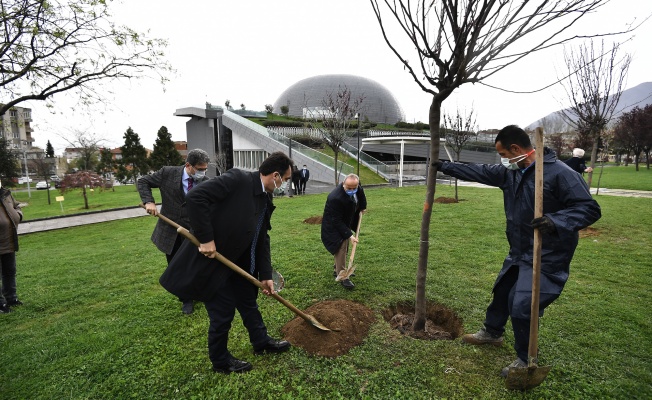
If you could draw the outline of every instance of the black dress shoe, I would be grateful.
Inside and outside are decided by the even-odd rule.
[[[11,307],[12,306],[19,306],[24,304],[20,301],[21,300],[15,299],[7,302],[7,305]]]
[[[189,315],[193,313],[194,311],[194,305],[192,300],[190,301],[184,301],[182,305],[182,310],[183,314]]]
[[[239,360],[232,357],[225,365],[217,366],[213,366],[213,371],[225,374],[236,373],[241,373],[249,371],[252,369],[252,365],[245,361]]]
[[[254,355],[261,355],[265,353],[279,353],[287,351],[291,347],[290,343],[284,340],[279,340],[270,338],[263,348],[258,349],[254,349]]]
[[[345,289],[349,290],[353,290],[353,289],[355,285],[349,279],[345,279],[339,282]]]

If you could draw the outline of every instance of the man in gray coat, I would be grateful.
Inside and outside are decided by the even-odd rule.
[[[141,177],[137,183],[139,194],[148,214],[155,216],[158,214],[151,188],[159,188],[161,196],[161,213],[185,228],[190,229],[190,222],[185,207],[185,194],[195,186],[208,179],[205,175],[210,159],[209,155],[203,150],[199,149],[189,150],[184,166],[165,166],[155,173]],[[178,234],[175,228],[159,219],[150,240],[166,255],[168,265],[185,238]],[[179,299],[183,303],[181,311],[185,314],[191,314],[194,310],[193,299]]]
[[[439,161],[432,164],[440,171],[457,178],[497,187],[503,191],[506,232],[510,248],[493,287],[493,298],[486,311],[484,325],[477,333],[464,335],[462,341],[469,344],[502,346],[506,321],[511,318],[515,341],[514,345],[518,358],[500,373],[506,378],[510,367],[527,367],[530,324],[534,228],[542,234],[541,278],[539,314],[543,315],[544,309],[560,296],[569,275],[569,266],[578,242],[578,231],[596,222],[601,216],[601,210],[597,202],[592,198],[587,185],[582,177],[557,158],[555,152],[547,148],[535,150],[544,152],[544,182],[543,217],[534,219],[535,151],[526,132],[513,124],[501,130],[495,140],[496,150],[501,158],[501,165],[465,164]]]

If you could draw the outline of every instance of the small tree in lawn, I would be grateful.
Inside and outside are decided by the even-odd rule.
[[[274,108],[272,104],[266,104],[265,107],[266,112],[269,113],[273,113]]]
[[[165,126],[162,126],[158,131],[157,136],[152,153],[151,153],[149,162],[153,170],[158,170],[165,166],[178,166],[184,164],[184,159],[175,147],[170,134]]]
[[[124,136],[125,144],[120,147],[122,155],[117,175],[120,180],[124,182],[131,180],[135,183],[139,176],[148,173],[150,169],[147,158],[147,150],[141,145],[139,135],[136,133],[129,127]]]
[[[225,102],[225,106],[227,109],[228,110],[232,110],[230,99],[229,101],[228,98]]]
[[[77,149],[80,155],[77,161],[78,168],[82,170],[94,170],[99,160],[99,151],[102,146],[102,144],[105,140],[94,133],[85,131],[84,130],[74,129],[69,135],[61,136],[71,147]]]
[[[31,170],[36,172],[36,176],[40,178],[45,181],[48,188],[49,188],[50,179],[49,178],[53,172],[53,164],[54,160],[47,157],[45,152],[39,152],[37,153],[32,153],[33,158],[30,158],[28,163]],[[50,194],[50,190],[47,190],[48,204],[51,204]]]
[[[476,130],[476,120],[473,109],[467,114],[463,112],[462,113],[458,107],[455,117],[449,114],[444,114],[445,141],[452,148],[455,155],[455,161],[459,161],[463,146],[469,141],[477,136]],[[455,179],[455,200],[459,202],[458,195],[458,182],[456,177]]]
[[[565,52],[565,59],[569,77],[562,83],[571,104],[569,108],[562,110],[561,114],[570,125],[577,128],[578,134],[583,134],[592,145],[590,167],[594,170],[598,152],[598,145],[602,133],[610,122],[620,98],[624,81],[632,58],[628,55],[618,58],[619,44],[614,44],[610,51],[605,51],[604,41],[597,50],[592,40],[588,45],[580,45],[578,49]],[[588,172],[588,185],[591,187],[593,172]]]
[[[280,107],[281,114],[287,117],[289,112],[289,107],[288,105],[284,105]]]
[[[89,171],[81,171],[71,174],[67,174],[60,183],[60,190],[61,194],[77,190],[80,190],[84,200],[84,209],[89,209],[88,200],[88,190],[93,191],[96,189],[102,190],[104,187],[104,178],[93,172]]]
[[[350,129],[351,124],[355,117],[361,110],[364,99],[364,94],[356,98],[352,98],[351,90],[346,87],[339,86],[337,92],[330,91],[326,93],[321,102],[321,107],[313,107],[307,115],[307,119],[317,122],[321,122],[322,126],[319,130],[326,143],[334,154],[334,181],[337,186],[339,182],[338,158],[341,147],[345,140],[354,133]],[[305,107],[307,108],[307,101]]]
[[[530,54],[570,41],[577,36],[568,29],[586,15],[595,11],[604,4],[606,0],[576,0],[551,2],[546,0],[516,2],[488,0],[438,0],[413,2],[409,0],[370,0],[384,39],[403,67],[423,91],[433,96],[429,111],[430,143],[430,160],[437,160],[439,156],[440,124],[442,103],[461,85],[471,83],[481,83]],[[422,214],[416,293],[414,331],[424,330],[426,321],[426,302],[425,289],[429,248],[432,244],[429,235],[436,183],[436,168],[431,165],[427,175],[426,196]],[[526,37],[536,36],[530,45],[523,43]],[[392,40],[389,35],[400,35],[402,40]],[[398,46],[404,38],[408,46]],[[407,51],[414,51],[413,56],[407,57]],[[390,23],[395,23],[397,29],[391,29]]]

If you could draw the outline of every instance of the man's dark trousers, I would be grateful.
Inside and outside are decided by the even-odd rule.
[[[227,348],[229,330],[237,309],[249,334],[250,342],[255,350],[264,347],[269,337],[257,304],[258,287],[254,285],[238,274],[233,273],[213,298],[205,303],[210,322],[208,337],[209,357],[215,367],[224,366],[231,356]]]
[[[505,274],[494,289],[494,293],[492,301],[487,309],[484,324],[488,333],[495,336],[502,336],[504,332],[506,323],[511,313],[516,285],[518,279],[519,271],[518,266],[512,266]],[[515,342],[514,347],[519,358],[527,363],[528,360],[528,352],[530,328],[530,319],[512,318],[511,319]],[[556,299],[559,295],[540,293],[540,300],[539,309],[542,316],[543,310]]]

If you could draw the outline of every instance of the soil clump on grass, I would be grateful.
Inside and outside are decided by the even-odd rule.
[[[587,237],[592,237],[601,235],[601,232],[597,229],[589,226],[589,227],[583,229],[579,231],[579,236],[580,238]]]
[[[312,216],[314,217],[310,217],[304,220],[303,222],[309,224],[321,224],[322,222],[322,216]]]
[[[426,319],[425,330],[421,331],[414,331],[412,326],[415,316],[414,304],[408,303],[401,303],[387,309],[382,312],[383,317],[390,325],[394,329],[396,329],[404,335],[417,339],[426,340],[451,340],[455,339],[463,334],[463,326],[462,321],[453,310],[441,304],[429,302],[426,306]]]
[[[330,300],[317,303],[306,309],[305,313],[313,316],[322,324],[333,331],[322,331],[301,318],[297,317],[283,326],[282,331],[285,340],[289,341],[292,345],[303,349],[311,355],[334,358],[345,354],[352,348],[361,344],[368,334],[369,329],[375,318],[372,310],[361,304],[346,300]]]
[[[458,200],[454,199],[456,198],[444,197],[439,197],[434,200],[435,203],[445,204],[458,203]]]

